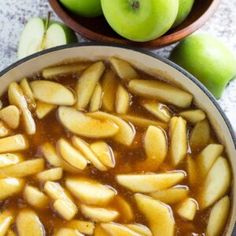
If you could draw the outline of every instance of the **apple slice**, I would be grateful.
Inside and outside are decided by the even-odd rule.
[[[80,170],[84,170],[87,166],[88,162],[84,156],[76,149],[66,140],[62,138],[57,142],[57,148],[62,158],[72,166]]]
[[[192,221],[194,218],[198,209],[198,204],[195,199],[191,198],[188,198],[183,201],[176,206],[176,210],[177,214],[185,220]]]
[[[176,186],[168,189],[162,190],[156,192],[150,193],[150,196],[158,200],[167,204],[175,204],[186,199],[188,196],[189,192],[189,188],[187,186],[183,186],[179,185],[181,186]]]
[[[206,147],[209,142],[210,138],[210,127],[208,122],[206,119],[196,123],[196,124],[191,132],[190,137],[190,142],[191,150],[194,152],[196,152],[203,149],[205,147]]]
[[[54,234],[52,235],[57,236],[84,236],[84,234],[80,233],[78,230],[69,228],[61,228]]]
[[[44,169],[44,159],[40,158],[36,159],[34,159],[21,162],[14,165],[9,166],[1,168],[0,171],[0,178],[11,177],[24,177],[36,174]]]
[[[54,201],[53,206],[54,210],[64,219],[68,221],[74,218],[78,211],[77,207],[71,200],[65,199],[58,199]]]
[[[48,22],[40,18],[36,17],[29,20],[24,29],[21,35],[17,53],[18,59],[20,59],[37,52],[47,48],[53,47],[69,43],[76,42],[77,40],[75,34],[69,28],[62,24],[58,22]]]
[[[58,168],[54,168],[50,169],[40,172],[36,175],[36,179],[43,183],[49,181],[53,181],[60,180],[62,178],[63,174],[63,169],[59,167]]]
[[[11,178],[2,178],[4,179],[0,179],[0,190],[1,188],[0,195],[0,199],[1,201],[13,196],[19,193],[23,190],[25,182],[23,179]]]
[[[62,163],[61,164],[61,160],[59,156],[57,155],[55,147],[50,143],[48,142],[45,143],[40,146],[41,153],[42,151],[43,156],[51,166],[60,167]]]
[[[199,175],[202,177],[200,178],[204,178],[207,174],[216,160],[222,153],[224,148],[223,145],[219,144],[210,144],[204,148],[198,156],[197,155],[196,162],[198,167]]]
[[[73,105],[75,102],[75,98],[72,92],[67,88],[61,84],[56,82],[44,80],[38,80],[36,81],[32,81],[30,84],[31,87],[35,98],[42,102],[55,105]]]
[[[0,138],[0,153],[2,153],[13,152],[26,150],[29,146],[28,141],[24,135],[18,134],[16,135],[10,136],[8,137]]]
[[[116,163],[115,160],[114,154],[112,149],[107,143],[102,141],[100,141],[90,144],[90,147],[92,150],[103,164],[107,167],[112,168],[114,168]]]
[[[120,114],[126,114],[128,111],[131,101],[131,97],[127,90],[120,84],[117,89],[116,96],[116,103],[115,101],[116,112]]]
[[[93,152],[88,143],[87,143],[83,140],[78,137],[74,136],[72,138],[72,142],[75,147],[83,154],[86,159],[92,163],[95,167],[96,168],[101,171],[106,171],[107,169],[105,165],[101,162],[94,152]]]
[[[196,161],[197,160],[194,160],[191,156],[187,155],[186,166],[188,181],[192,188],[193,187],[198,183],[199,172],[198,167]]]
[[[6,107],[5,107],[1,110],[0,111],[0,119],[5,122],[8,126],[9,128],[14,129],[18,128],[18,127],[20,123],[20,113],[19,109],[15,106],[14,105],[10,105]]]
[[[11,134],[11,130],[0,120],[0,138],[6,137],[10,135]]]
[[[14,218],[13,212],[9,211],[10,210],[5,210],[0,213],[0,235],[2,236],[6,235],[9,236],[8,231],[10,227],[13,222]]]
[[[35,212],[29,209],[22,209],[17,216],[16,221],[16,227],[18,235],[21,236],[43,236],[45,235],[45,231],[44,227],[39,218]]]
[[[25,129],[27,133],[27,134],[31,135],[35,134],[36,130],[36,125],[34,120],[32,114],[28,108],[28,105],[25,97],[22,90],[19,85],[15,82],[12,82],[9,86],[8,91],[8,95],[9,103],[18,107],[21,111]]]
[[[73,220],[69,222],[66,224],[66,228],[67,227],[77,230],[82,233],[88,235],[93,235],[95,228],[95,224],[93,222],[87,221],[77,220]]]
[[[118,236],[116,235],[123,236],[142,236],[142,235],[132,230],[124,225],[116,223],[102,223],[101,226],[110,236]]]
[[[203,209],[209,207],[226,194],[229,189],[229,188],[231,181],[231,172],[230,167],[227,160],[223,157],[219,157],[215,162],[210,170],[207,175],[199,194],[199,200],[200,208]]]
[[[173,216],[172,209],[167,205],[163,203],[148,196],[142,194],[136,193],[135,195],[135,199],[139,210],[143,213],[147,220],[153,235],[153,236],[157,236],[161,235],[166,236],[174,236],[175,232],[175,221]]]
[[[127,82],[133,79],[138,79],[139,77],[139,76],[135,70],[128,62],[118,58],[112,57],[109,60],[113,69],[117,74],[120,78]]]
[[[81,212],[85,217],[90,219],[95,222],[109,222],[113,221],[118,218],[119,214],[116,210],[108,209],[107,208],[95,207],[89,206],[82,204],[80,207]]]
[[[173,117],[170,122],[170,152],[171,160],[174,166],[176,166],[186,157],[187,151],[187,125],[185,120],[180,117]]]
[[[153,126],[149,126],[145,134],[144,141],[144,147],[147,158],[144,165],[152,166],[155,171],[162,164],[165,159],[167,155],[168,147],[167,141],[167,137],[163,130],[157,127]]]
[[[126,199],[120,196],[118,194],[113,200],[115,208],[117,209],[121,216],[122,220],[122,222],[123,222],[127,223],[132,221],[133,219],[134,221],[134,214],[133,210],[131,206],[128,202],[128,201],[124,200]]]
[[[124,225],[133,231],[143,236],[152,236],[152,233],[148,227],[144,225],[140,224],[127,224],[129,225]]]
[[[109,120],[105,119],[102,120],[90,117],[81,112],[80,112],[73,108],[67,107],[59,107],[58,112],[58,116],[63,126],[73,133],[83,136],[91,138],[105,138],[114,136],[117,132],[118,132],[119,128],[115,123]]]
[[[77,63],[61,65],[54,66],[46,68],[42,70],[42,76],[46,79],[53,79],[59,77],[57,76],[62,76],[68,74],[74,73],[78,74],[85,70],[88,66],[90,64],[79,62]]]
[[[78,178],[66,178],[65,184],[68,189],[75,197],[79,199],[82,203],[90,205],[102,206],[106,205],[113,199],[116,194],[117,193],[110,188],[91,179],[76,177]]]
[[[91,98],[89,109],[90,112],[94,112],[99,110],[101,107],[102,103],[102,99],[103,93],[101,85],[98,83],[95,88],[93,94]]]
[[[85,109],[89,103],[95,88],[105,69],[104,63],[100,61],[98,62],[97,62],[88,67],[82,74],[78,80],[76,88],[77,100],[76,108],[79,109]]]
[[[167,128],[167,124],[165,124],[165,123],[154,120],[148,119],[141,117],[137,117],[139,116],[128,114],[130,115],[122,114],[124,115],[120,114],[122,115],[118,115],[125,120],[130,122],[134,124],[136,126],[146,128],[151,125],[154,126],[161,127],[161,128],[165,129]]]
[[[170,111],[168,107],[167,106],[163,104],[158,102],[159,101],[151,100],[150,100],[145,99],[141,100],[141,105],[148,111],[155,116],[161,121],[165,122],[169,122],[169,121],[171,117],[172,116]]]
[[[126,122],[122,119],[114,115],[104,112],[95,112],[93,113],[89,113],[88,115],[93,118],[101,120],[110,120],[110,121],[115,123],[119,128],[118,132],[117,132],[113,138],[116,141],[127,146],[131,145],[134,139],[136,132],[133,126],[132,126]]]
[[[178,114],[181,116],[189,122],[193,124],[197,123],[205,119],[206,118],[206,114],[201,110],[199,109],[195,109],[197,110],[189,110],[181,112]]]
[[[20,86],[26,99],[29,106],[30,110],[34,110],[36,106],[36,104],[34,96],[31,88],[27,79],[28,78],[23,78],[20,82]]]
[[[185,108],[189,107],[191,105],[193,97],[190,93],[186,92],[185,91],[173,86],[163,82],[155,80],[131,80],[128,85],[130,89],[133,93],[144,97],[145,98],[152,98],[157,99],[162,102],[166,102],[167,103],[172,104],[178,107]]]
[[[19,154],[6,153],[4,154],[0,154],[0,168],[16,164],[22,161],[23,161],[23,157]]]
[[[228,218],[229,213],[230,209],[230,200],[228,196],[225,196],[215,204],[211,210],[207,226],[206,235],[209,236],[218,236],[223,235],[223,230],[225,225]]]
[[[45,117],[58,106],[55,105],[46,103],[39,101],[37,101],[36,108],[35,112],[38,119],[43,119]]]
[[[178,171],[180,172],[175,171],[177,172],[173,172],[158,174],[153,173],[139,174],[125,174],[117,175],[116,178],[117,182],[124,187],[125,187],[134,192],[150,193],[165,189],[171,187],[176,184],[182,181],[185,177],[185,176],[184,172]]]
[[[49,200],[47,196],[37,188],[29,185],[26,185],[23,192],[23,196],[27,203],[32,206],[36,208],[42,209],[47,207],[49,203]]]
[[[101,226],[102,225],[96,224],[95,231],[94,232],[94,236],[109,236],[111,235],[107,233]]]
[[[107,70],[104,75],[102,82],[103,95],[102,104],[102,108],[107,111],[110,112],[114,111],[115,100],[115,96],[114,95],[116,92],[118,84],[118,82],[115,75],[113,71],[109,70]]]

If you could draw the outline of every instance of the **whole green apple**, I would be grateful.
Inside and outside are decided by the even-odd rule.
[[[211,91],[216,98],[220,98],[222,94],[224,89],[228,83],[236,74],[236,58],[228,47],[226,47],[224,43],[212,36],[207,34],[196,34],[187,38],[178,44],[176,48],[172,52],[170,58],[172,60],[195,76],[199,80]]]
[[[191,11],[194,3],[194,0],[179,0],[179,7],[177,16],[175,21],[173,25],[173,27],[175,27],[181,24],[187,17]]]
[[[120,35],[130,40],[142,42],[152,40],[159,37],[165,33],[170,29],[174,22],[176,18],[178,11],[178,0],[101,0],[102,7],[103,13],[106,19],[112,28]]]
[[[60,0],[60,1],[64,7],[65,7],[72,12],[81,16],[88,17],[94,17],[99,16],[103,14],[102,11],[101,4],[100,0]]]

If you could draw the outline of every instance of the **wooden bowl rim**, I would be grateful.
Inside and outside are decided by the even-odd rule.
[[[60,4],[58,0],[49,0],[50,5],[55,12],[62,21],[76,32],[80,34],[86,38],[90,40],[98,41],[102,42],[115,43],[119,44],[128,45],[147,48],[151,48],[155,49],[163,47],[176,42],[186,37],[191,34],[197,30],[206,23],[207,19],[209,19],[215,12],[220,3],[221,0],[212,0],[212,2],[206,10],[199,18],[189,25],[184,28],[172,33],[163,36],[154,40],[149,41],[145,42],[137,42],[131,41],[121,37],[121,39],[101,34],[93,31],[89,29],[82,25],[78,22],[66,12]]]

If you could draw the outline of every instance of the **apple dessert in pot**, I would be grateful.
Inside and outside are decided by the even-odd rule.
[[[223,146],[219,142],[204,112],[193,104],[193,96],[185,91],[136,69],[127,62],[116,58],[111,58],[107,61],[87,62],[82,61],[71,64],[56,65],[45,69],[30,78],[24,78],[18,83],[12,82],[1,98],[0,121],[0,235],[54,235],[58,236],[81,235],[110,236],[151,236],[198,235],[219,236],[223,234],[229,213],[230,205],[231,169]]]

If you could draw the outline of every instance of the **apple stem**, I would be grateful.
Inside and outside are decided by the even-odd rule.
[[[51,15],[51,11],[49,11],[48,14],[47,19],[45,25],[45,33],[47,31],[49,26]]]
[[[134,10],[139,9],[140,5],[139,0],[131,0],[131,6]]]

